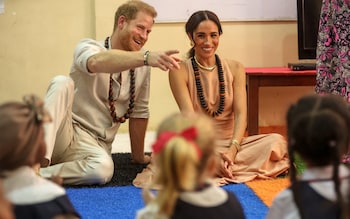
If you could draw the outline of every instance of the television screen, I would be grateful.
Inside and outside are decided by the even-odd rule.
[[[298,46],[298,53],[299,59],[316,59],[316,51],[318,32],[320,13],[322,4],[322,0],[297,0],[297,12]]]

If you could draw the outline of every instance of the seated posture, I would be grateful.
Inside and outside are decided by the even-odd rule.
[[[55,120],[45,127],[47,148],[47,154],[41,165],[40,174],[46,178],[59,173],[63,180],[63,184],[75,185],[104,184],[110,181],[114,172],[114,165],[111,155],[112,145],[120,125],[128,120],[132,157],[132,161],[136,163],[149,163],[150,157],[144,154],[144,141],[149,115],[150,73],[152,66],[165,70],[172,68],[178,68],[178,59],[172,56],[179,51],[173,50],[155,52],[143,50],[143,46],[147,41],[153,26],[157,13],[153,7],[142,1],[132,0],[120,5],[115,14],[113,34],[100,41],[92,39],[82,39],[75,48],[73,62],[69,76],[58,76],[53,79],[48,89],[45,101],[45,105]]]
[[[220,183],[225,183],[232,182],[239,183],[249,181],[255,179],[269,179],[274,178],[288,170],[289,166],[289,162],[286,142],[283,136],[276,134],[264,134],[253,136],[244,137],[247,121],[246,83],[244,67],[239,62],[221,58],[216,54],[222,29],[218,18],[212,11],[197,11],[190,17],[185,26],[186,32],[193,46],[189,52],[189,58],[180,63],[180,69],[176,70],[170,70],[169,77],[171,89],[179,108],[181,112],[202,112],[207,114],[213,119],[217,130],[217,150],[222,153],[221,167],[218,172],[218,177],[224,177]],[[134,182],[135,186],[143,186],[153,173],[149,173],[150,165],[143,173],[138,175]]]
[[[318,96],[320,95],[311,95],[303,97],[289,108],[287,115],[288,140],[288,144],[290,159],[293,163],[295,154],[298,154],[306,164],[306,168],[300,177],[296,177],[296,169],[294,165],[291,165],[290,177],[291,179],[291,186],[277,195],[267,216],[268,219],[282,219],[286,218],[301,219],[313,218],[336,219],[344,219],[350,217],[349,199],[350,171],[345,165],[341,163],[342,154],[347,151],[350,141],[350,116],[349,105],[343,98],[333,95]]]
[[[51,181],[38,176],[33,166],[39,163],[44,157],[46,150],[43,123],[50,121],[51,118],[43,107],[43,102],[35,96],[25,96],[24,103],[18,102],[10,102],[0,105],[0,175],[3,179],[2,188],[5,198],[12,204],[15,218],[20,219],[50,219],[58,217],[61,218],[81,218],[70,201],[64,189]]]
[[[228,192],[213,184],[211,179],[215,174],[219,158],[215,152],[215,131],[210,119],[207,116],[193,113],[188,115],[177,114],[169,117],[162,122],[157,133],[157,138],[152,147],[155,163],[157,170],[154,180],[152,183],[160,189],[155,196],[148,189],[144,189],[144,199],[147,204],[145,208],[138,211],[137,216],[138,219],[174,218],[188,219],[195,218],[210,219],[218,218],[222,219],[229,218],[245,218],[241,205],[233,193]]]

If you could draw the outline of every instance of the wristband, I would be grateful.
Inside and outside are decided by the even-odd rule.
[[[144,60],[144,65],[148,66],[149,65],[148,60],[150,51],[147,50],[144,54],[143,58]]]
[[[236,148],[238,153],[239,150],[240,152],[241,147],[238,141],[238,140],[235,139],[231,141],[231,145],[232,143]]]

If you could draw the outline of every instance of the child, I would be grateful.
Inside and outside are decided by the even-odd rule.
[[[149,187],[159,187],[159,191],[154,197],[147,188],[144,191],[144,198],[147,206],[137,212],[137,219],[168,218],[199,218],[203,219],[212,218],[245,218],[243,210],[241,205],[234,194],[228,192],[216,186],[208,180],[215,175],[217,168],[219,156],[215,154],[215,132],[212,122],[207,116],[194,114],[189,115],[177,114],[169,117],[162,122],[158,130],[156,142],[152,145],[154,158],[157,169],[153,184]]]
[[[350,141],[350,117],[349,104],[344,101],[341,97],[333,95],[310,95],[301,98],[298,102],[290,107],[287,114],[288,142],[290,161],[293,163],[295,152],[305,161],[306,168],[300,178],[296,178],[296,170],[294,165],[291,165],[291,187],[281,192],[275,199],[267,216],[268,219],[299,218],[323,218],[327,219],[338,218],[349,218],[349,177],[350,173],[347,167],[340,163],[342,154],[347,150]]]
[[[63,188],[37,175],[33,167],[37,164],[44,158],[46,150],[46,146],[44,142],[44,134],[43,123],[52,120],[43,107],[43,102],[35,96],[25,96],[24,103],[18,102],[11,102],[0,105],[0,177],[3,178],[2,189],[6,198],[13,205],[13,209],[16,219],[24,218],[28,219],[32,218],[39,219],[49,219],[59,216],[62,218],[81,218],[70,202]]]

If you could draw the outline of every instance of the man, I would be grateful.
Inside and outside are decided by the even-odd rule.
[[[179,68],[178,63],[179,59],[171,56],[179,52],[174,50],[155,52],[146,51],[142,49],[147,40],[152,28],[157,13],[153,7],[144,2],[134,0],[121,5],[115,13],[115,22],[112,35],[103,41],[97,41],[90,39],[84,39],[75,47],[73,64],[71,68],[70,77],[62,76],[55,77],[49,86],[45,101],[46,107],[54,118],[54,122],[46,127],[46,134],[47,152],[46,158],[41,165],[40,173],[44,177],[50,177],[54,175],[60,175],[63,179],[63,184],[77,185],[82,184],[103,184],[109,182],[113,175],[114,167],[111,157],[111,146],[120,124],[129,119],[129,128],[133,163],[149,163],[150,157],[144,155],[144,140],[149,114],[148,104],[149,100],[150,67],[157,67],[165,71],[169,69]]]

